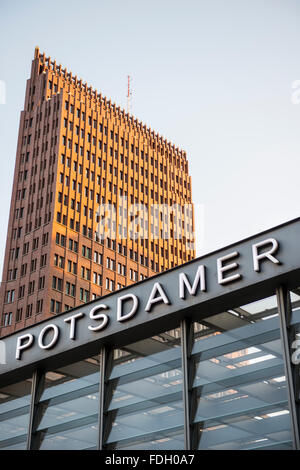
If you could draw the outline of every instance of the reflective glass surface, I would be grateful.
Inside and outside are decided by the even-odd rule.
[[[290,356],[291,362],[293,369],[295,388],[295,397],[299,404],[300,394],[299,369],[300,361],[300,288],[296,288],[290,291],[290,295],[292,314],[291,318],[290,337]]]
[[[287,449],[292,448],[291,437],[291,423],[288,409],[286,383],[285,379],[276,300],[275,296],[212,316],[195,325],[195,339],[192,355],[194,366],[194,378],[193,387],[195,399],[195,407],[193,433],[196,448],[201,449]]]
[[[106,405],[107,417],[105,425],[106,449],[123,449],[127,450],[136,449],[184,449],[183,423],[182,378],[181,359],[180,330],[176,329],[129,345],[124,349],[115,350],[111,372],[109,376],[108,391],[106,398]]]
[[[77,449],[91,449],[96,448],[98,435],[98,405],[100,370],[100,356],[90,358],[50,372],[46,373],[42,392],[34,421],[33,448],[46,449],[68,450]]]
[[[0,388],[0,449],[17,450],[22,450],[26,449],[29,420],[31,389],[31,379],[30,379],[12,385]]]
[[[293,314],[295,314],[294,317],[294,321],[298,322],[299,320],[300,322],[300,288],[296,288],[290,291],[290,295],[292,310]]]

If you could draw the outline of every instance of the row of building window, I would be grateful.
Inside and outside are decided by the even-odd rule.
[[[32,243],[31,251],[35,251],[39,246],[39,237],[34,237]],[[11,259],[15,259],[13,258],[18,257],[20,251],[20,247],[16,247],[16,248],[11,250],[10,260]],[[30,249],[30,242],[28,241],[23,244],[23,249],[22,254],[25,255],[29,253]],[[42,235],[42,246],[44,246],[48,244],[49,238],[49,233],[47,232]],[[18,229],[13,229],[13,239],[15,238],[14,234],[16,234],[18,230],[23,227],[19,227]]]
[[[4,327],[12,325],[13,315],[12,311],[7,313],[2,314],[2,326]],[[26,305],[25,316],[26,319],[31,317],[33,312],[33,303]],[[43,299],[38,299],[36,302],[36,314],[42,313],[43,309]],[[23,307],[17,309],[16,314],[16,322],[20,322],[22,320],[23,316]]]
[[[5,294],[5,303],[10,303],[14,302],[15,294],[15,289],[11,290],[7,290]],[[56,254],[54,256],[54,265],[63,268],[64,268],[65,258]],[[81,277],[86,280],[91,281],[91,270],[82,266],[81,269]],[[70,260],[68,260],[68,272],[75,274],[77,274],[77,263]],[[62,279],[54,277],[53,283],[52,287],[57,290],[62,291]],[[102,283],[101,274],[93,272],[93,283],[101,287]],[[130,268],[129,275],[130,279],[134,281],[138,281],[138,272]],[[119,262],[117,273],[126,276],[126,266]],[[44,289],[45,284],[45,276],[40,276],[38,283],[38,290]],[[28,287],[28,295],[34,293],[35,289],[35,280],[29,282]],[[115,260],[107,257],[107,268],[115,270]],[[18,293],[18,298],[23,298],[25,294],[25,285],[20,285]],[[9,270],[9,280],[13,280],[17,278],[17,269],[13,270]],[[94,255],[94,259],[102,265],[102,254],[95,252]],[[37,264],[37,258],[31,261],[30,267],[32,271],[36,270]],[[27,271],[27,264],[23,264],[21,267],[21,277],[26,275]],[[159,265],[152,260],[151,263],[151,267],[153,271],[159,269]],[[41,267],[45,266],[47,254],[41,256]],[[141,273],[140,280],[141,280],[147,277]],[[110,287],[105,287],[110,290],[115,290]],[[89,248],[89,257],[91,252]]]
[[[110,175],[114,174],[115,177],[119,176],[120,181],[128,182],[128,174],[120,169],[119,172],[117,167],[109,163],[108,168]],[[136,171],[135,178],[137,181],[137,173],[140,172],[141,176],[145,176],[146,180],[148,179],[148,170],[143,167],[137,163],[134,164],[133,159],[130,163],[131,169]],[[190,189],[189,183],[187,182],[177,175],[174,175],[170,170],[170,178],[175,181],[182,186],[182,185],[186,188]],[[83,174],[83,166],[80,162],[79,166],[76,160],[73,163],[73,170],[79,174]],[[71,157],[65,158],[65,154],[61,154],[61,164],[66,164],[66,167],[71,168]],[[106,161],[98,157],[97,160],[98,167],[106,171]],[[158,176],[150,171],[150,180],[158,185]],[[87,160],[90,160],[91,152],[87,149],[86,154]],[[92,163],[96,164],[96,158],[95,154],[92,154]],[[124,155],[120,153],[120,162],[123,163],[124,161]],[[97,175],[97,183],[99,186],[101,182],[100,175]],[[80,155],[84,157],[83,147],[80,147]],[[128,167],[128,159],[129,158],[125,157],[125,167]],[[164,179],[160,178],[160,185],[163,189],[163,180]],[[167,184],[166,179],[164,183],[165,190],[167,190]],[[77,144],[75,144],[75,152],[78,153]],[[160,163],[160,170],[163,171],[163,167]],[[104,177],[102,185],[105,185],[105,179]],[[133,178],[131,178],[131,184],[133,187]],[[86,177],[89,178],[89,173],[86,173]],[[94,181],[93,173],[91,176],[93,181]],[[62,183],[63,181],[63,177],[60,177]],[[115,151],[115,156],[117,159],[117,155]],[[90,170],[87,167],[86,171]],[[111,152],[110,152],[113,157],[112,150]]]
[[[119,218],[124,220],[123,225],[127,226],[128,213],[131,215],[131,224],[136,226],[141,225],[147,227],[154,217],[155,221],[155,226],[158,231],[158,224],[159,218],[165,225],[162,230],[166,231],[170,230],[170,233],[177,232],[188,235],[192,230],[192,209],[188,207],[181,207],[176,204],[169,206],[163,204],[159,207],[151,205],[148,210],[148,202],[144,207],[139,205],[144,203],[137,200],[132,193],[130,196],[130,205],[136,204],[136,206],[127,208],[127,202],[122,200],[118,210],[119,214]],[[96,212],[100,207],[94,207],[94,192],[85,187],[85,197],[89,198],[91,207],[88,207],[87,202],[84,205],[80,200],[76,200],[76,196],[70,199],[70,208],[80,214],[83,205],[83,216],[88,218],[98,224],[104,215],[102,210],[100,214]],[[109,203],[108,202],[112,220],[107,220],[107,226],[115,231],[116,227],[117,209],[116,203]],[[69,196],[61,191],[58,194],[58,202],[67,207],[69,206]],[[67,214],[62,215],[63,206],[57,213],[57,221],[65,220],[67,223]],[[96,199],[95,203],[105,205],[106,201],[104,196],[100,197],[100,193],[96,193]],[[151,223],[151,230],[153,234],[154,223]],[[74,225],[74,219],[70,218],[70,223]],[[137,210],[141,211],[138,218]],[[127,196],[126,190],[123,195]],[[78,219],[76,225],[80,223]]]
[[[169,154],[169,157],[173,158],[174,164],[179,168],[187,168],[187,162],[183,161],[175,155]],[[168,149],[164,149],[161,145],[157,144],[152,138],[150,145],[151,145],[153,149],[157,149],[161,154],[167,156],[168,154]],[[59,93],[59,88],[58,84],[51,80],[48,80],[48,90],[52,93]],[[74,104],[65,101],[64,105],[64,109],[70,113],[70,114],[74,114],[75,110]],[[76,117],[84,121],[86,120],[86,115],[85,111],[80,109],[81,108],[76,108]],[[89,126],[93,126],[94,129],[97,129],[97,120],[93,119],[91,115],[87,115],[87,122]],[[99,122],[98,124],[99,128],[99,132],[104,132],[104,135],[108,136],[108,127]],[[119,138],[118,134],[111,130],[110,135],[111,139],[118,142]],[[46,115],[50,116],[51,111],[51,102],[47,102]],[[28,103],[28,111],[33,110],[34,104],[33,97],[31,102]],[[55,101],[53,111],[60,109],[59,108],[59,101]],[[33,126],[32,125],[32,118],[30,118],[29,123],[29,127]],[[121,136],[121,145],[124,145],[124,140]],[[128,149],[128,141],[126,140],[125,145]],[[27,119],[25,122],[25,128],[27,128]],[[67,128],[67,120],[65,120],[64,123]],[[40,113],[40,121],[42,118],[42,113]],[[64,87],[60,87],[60,91],[62,91]],[[139,156],[143,158],[143,154]],[[131,146],[133,152],[133,146]],[[44,84],[45,87],[45,81]]]
[[[35,280],[29,281],[27,293],[29,295],[34,293],[36,284],[35,285]],[[18,289],[18,299],[23,298],[25,295],[25,288],[26,288],[25,284],[21,285],[20,285]],[[38,290],[40,290],[44,289],[45,285],[45,276],[40,276],[38,282]]]
[[[65,268],[65,258],[55,253],[54,258],[54,265],[61,268]],[[92,258],[92,249],[82,244],[82,256],[83,256],[91,260]],[[103,264],[103,254],[95,250],[94,253],[93,261],[98,264],[102,266]],[[106,268],[115,271],[116,269],[116,261],[107,256],[106,261]],[[62,235],[57,232],[56,235],[56,243],[64,247],[66,246],[66,236]],[[68,260],[68,271],[77,274],[77,263]],[[118,263],[118,273],[126,277],[126,266],[121,263]],[[141,255],[140,258],[140,263],[148,267],[148,258]],[[137,253],[130,249],[130,257],[137,260]],[[69,248],[74,246],[74,241],[71,239],[69,239]],[[118,245],[122,254],[124,253],[124,251],[121,244]],[[76,246],[76,252],[78,252],[78,245],[76,241]],[[83,273],[82,276],[83,278],[88,279]],[[83,266],[81,269],[85,269]]]
[[[65,291],[66,294],[75,298],[76,296],[76,285],[70,282],[66,282]],[[55,276],[53,276],[52,284],[52,288],[61,292],[63,291],[63,280]],[[86,302],[90,301],[90,294],[89,290],[80,287],[79,292],[79,300]],[[109,278],[105,278],[105,289],[111,291],[115,291],[115,281]],[[102,285],[102,275],[98,273],[93,273],[93,280],[95,284]],[[126,286],[121,283],[117,283],[117,290],[122,288]],[[97,298],[98,294],[92,294],[92,299]],[[52,299],[53,300],[52,305],[53,307],[56,300]],[[141,279],[145,278],[142,274]],[[52,312],[57,310],[51,310]]]
[[[9,259],[11,260],[15,260],[19,258],[20,252],[20,247],[17,247],[10,250],[10,255]],[[47,254],[43,254],[40,258],[40,268],[45,267],[47,262]],[[27,251],[23,251],[23,255],[24,255],[28,254],[29,250]],[[30,244],[27,241],[25,245]],[[25,272],[24,274],[26,274]]]
[[[180,177],[170,172],[170,177],[171,181],[169,183],[174,188],[175,181],[179,184],[179,188],[177,192],[182,193],[182,188],[184,187],[190,189],[189,183],[188,183]],[[136,173],[134,178],[131,178],[131,184],[132,188],[135,180],[136,189],[139,189],[137,178],[138,171],[140,171],[141,176],[145,176],[146,182],[148,179],[148,170],[143,168],[142,166],[135,162]],[[128,174],[121,170],[118,171],[117,167],[110,164],[108,168],[110,175],[114,174],[115,177],[119,176],[120,181],[128,182]],[[158,185],[158,182],[166,191],[168,187],[166,177],[158,179],[157,175],[150,171],[150,180]],[[83,164],[76,161],[73,161],[73,170],[77,172],[79,175],[83,175]],[[85,177],[95,182],[95,171],[92,171],[88,166],[85,170]],[[66,164],[67,168],[71,168],[71,158],[69,157],[65,158],[65,154],[61,154],[61,163]],[[61,183],[65,183],[68,187],[70,182],[68,174],[65,181],[63,172],[61,172],[59,177]],[[98,167],[106,171],[106,162],[104,159],[101,165],[101,158],[98,157],[97,161],[98,163]],[[101,185],[101,175],[97,174],[97,184]],[[96,158],[95,154],[92,154],[92,159],[93,163],[96,163]],[[72,189],[76,191],[76,182],[74,179]],[[90,160],[90,151],[88,150],[86,155],[88,160]],[[103,181],[102,182],[102,186],[106,184],[105,178],[102,174]],[[125,166],[128,167],[128,160],[125,156]],[[131,168],[134,169],[134,162],[131,160]],[[81,151],[81,155],[83,156],[83,147],[80,147]],[[123,154],[120,155],[121,163],[123,160]],[[81,192],[81,186],[80,184],[77,191]],[[146,184],[144,190],[146,193]]]
[[[184,188],[190,190],[190,182],[178,175],[175,175],[170,169],[170,180],[169,184],[174,188],[175,181],[179,186],[176,190],[177,195],[182,195],[183,191],[181,190]],[[148,180],[148,170],[137,163],[131,161],[130,164],[131,168],[136,170],[135,179],[136,177],[139,170],[142,177],[145,175],[146,180]],[[166,179],[165,175],[165,182],[161,176],[158,182],[158,176],[151,172],[150,173],[150,180],[161,186],[166,191],[168,187]],[[122,181],[124,175],[124,181],[126,184],[128,178],[127,173],[123,175],[123,171],[118,172],[117,167],[114,167],[114,175]],[[78,171],[78,174],[83,174],[83,164],[78,165],[77,160],[73,162],[74,171]],[[95,172],[90,170],[89,168],[86,168],[86,178],[91,178],[91,181],[95,181]],[[81,145],[79,149],[76,142],[74,148],[75,153],[84,156],[84,149]],[[110,156],[116,159],[119,158],[119,155],[117,151],[113,152],[113,148],[110,148]],[[106,168],[106,161],[103,159],[103,165],[101,165],[101,160],[98,156],[97,160],[99,169],[103,166],[104,171]],[[67,167],[71,168],[71,158],[67,156],[66,163]],[[90,150],[86,150],[86,158],[90,161],[91,154]],[[109,173],[113,175],[113,165],[109,164]],[[64,164],[65,160],[65,155],[61,154],[61,163]],[[96,158],[95,154],[92,154],[92,162],[96,164]],[[120,160],[121,164],[124,160],[124,155],[120,153]],[[71,149],[72,145],[70,138],[68,141],[68,148]],[[128,158],[125,156],[125,166],[128,167]],[[100,184],[100,175],[97,175],[97,184]],[[104,143],[104,153],[107,153],[107,147]],[[148,193],[146,185],[142,192]],[[63,183],[63,177],[60,175],[60,182]],[[66,145],[66,142],[63,136],[63,144]],[[139,189],[138,184],[136,180],[136,189]],[[160,164],[161,172],[164,167]],[[167,175],[166,169],[164,174]],[[67,185],[69,184],[67,180]]]
[[[132,189],[133,187],[148,196],[148,188],[146,185],[148,178],[148,170],[137,164],[135,164],[136,170],[135,177],[131,177],[130,182]],[[109,173],[112,174],[124,183],[128,183],[128,174],[120,169],[118,173],[117,167],[113,167],[110,163],[109,168]],[[175,177],[170,171],[170,176],[175,181],[171,181],[174,188],[174,182],[180,185],[180,191],[178,188],[177,193],[182,196],[182,187],[189,189],[191,184],[177,175]],[[158,176],[151,172],[150,173],[150,181],[160,185],[166,192],[168,188],[168,182],[162,178],[158,179]],[[85,177],[95,182],[95,172],[86,167],[85,172]],[[83,164],[78,165],[77,161],[73,161],[73,170],[78,172],[79,176],[83,174]],[[101,175],[97,175],[97,184],[106,187],[106,180],[103,175],[101,184]],[[141,183],[140,186],[137,177],[137,173],[139,169],[141,176],[145,177],[145,185]],[[66,165],[69,169],[71,166],[71,158],[67,156]],[[64,177],[63,173],[60,173],[60,183],[64,183]],[[63,164],[65,160],[65,155],[61,154],[61,163]],[[92,154],[92,162],[96,163],[96,158],[94,154]],[[69,176],[66,176],[66,185],[69,186]],[[87,159],[90,160],[90,151],[87,151]],[[101,159],[98,157],[98,166],[101,167]],[[103,160],[103,170],[106,166],[106,162]],[[123,156],[121,153],[120,158],[122,164],[123,161]],[[127,157],[125,157],[125,165],[128,165]],[[134,168],[133,161],[131,163],[132,170]],[[112,183],[110,183],[110,191],[112,191]],[[75,189],[77,185],[73,184],[73,189]],[[115,188],[113,193],[117,194]],[[83,149],[81,154],[83,157]],[[152,197],[154,193],[151,193]],[[76,149],[77,144],[75,144]]]
[[[95,284],[101,287],[102,285],[102,274],[93,271],[93,275],[91,280],[91,270],[84,267],[81,267],[81,278],[85,280],[91,281],[92,280],[94,284]],[[56,276],[52,276],[52,287],[53,289],[58,291],[63,292],[63,279],[60,278]],[[66,284],[66,288],[65,290],[67,294],[72,296],[75,297],[76,295],[76,285],[67,281]]]
[[[72,139],[68,138],[64,134],[62,137],[62,144],[70,150],[73,148],[75,153],[83,157],[84,155],[84,145],[80,146],[76,141],[72,146]],[[110,146],[109,151],[110,156],[117,159],[120,155],[120,162],[123,163],[124,156],[123,152],[119,154],[119,151]],[[87,143],[92,143],[95,148],[97,144],[97,140],[95,136],[91,136],[88,132],[86,136]],[[98,149],[102,151],[106,154],[108,149],[107,144],[102,142],[102,140],[98,140]],[[183,183],[183,179],[177,175],[170,169],[170,177],[176,177],[176,183]],[[167,165],[163,165],[163,163],[159,163],[159,170],[167,175]],[[153,168],[158,168],[158,160],[151,157],[150,161]],[[137,173],[140,167],[142,175],[143,167],[137,164],[136,162],[135,167]],[[89,161],[91,154],[90,150],[86,150],[86,156]],[[81,138],[84,138],[84,131],[85,130],[81,129]],[[79,135],[79,126],[76,126],[76,134]],[[67,162],[67,166],[71,167],[70,166],[70,159],[68,156]],[[128,167],[128,159],[129,158],[125,157],[125,163]],[[131,164],[131,169],[134,169],[134,163],[132,159]],[[100,158],[98,158],[98,166],[101,167]],[[95,163],[95,154],[92,154],[93,159],[93,163]],[[139,152],[136,147],[136,156],[139,156]],[[184,186],[189,188],[189,182]],[[146,154],[146,162],[148,162],[148,157]],[[133,144],[131,150],[133,154]],[[64,161],[60,162],[64,164]],[[143,151],[140,153],[143,154]]]
[[[175,198],[175,194],[168,199],[165,195],[159,195],[158,190],[151,189],[149,193],[146,183],[140,183],[138,180],[131,177],[130,186],[129,190],[131,203],[138,203],[142,202],[138,198],[134,198],[133,191],[135,190],[139,191],[140,195],[146,197],[150,194],[151,199],[158,201],[162,204],[166,204],[170,203],[171,206],[176,203]],[[70,176],[60,172],[59,178],[59,182],[67,187],[70,187]],[[109,192],[118,195],[118,186],[111,181],[108,181],[107,187]],[[76,179],[72,179],[72,190],[77,191],[81,196],[82,190],[82,183],[80,182],[76,183]],[[93,182],[95,182],[95,172],[90,170],[89,168],[85,168],[85,178],[89,179]],[[105,189],[106,187],[106,178],[102,176],[102,182],[100,175],[97,175],[97,185]],[[166,192],[168,188],[167,182],[160,179],[160,187]],[[127,191],[120,187],[119,192],[119,196],[127,197]],[[96,193],[96,203],[101,203],[100,193]],[[78,166],[79,170],[78,174],[83,174],[82,164]],[[120,176],[119,180],[123,182],[123,172],[120,172]],[[151,173],[151,177],[156,180],[158,186],[158,178]],[[127,183],[127,175],[125,172],[124,177],[124,182]],[[60,198],[59,202],[62,202],[62,194]],[[88,198],[88,193],[84,195]],[[105,201],[105,197],[102,202],[103,204]],[[182,191],[180,191],[181,196]]]
[[[174,254],[184,260],[188,258],[188,254],[177,248],[172,245],[168,249],[163,247],[160,248],[161,257],[168,259],[169,255],[169,250],[172,255]],[[107,247],[115,251],[117,246],[118,253],[127,256],[127,251],[126,247],[120,243],[116,244],[116,241],[107,237],[106,242]],[[138,252],[130,248],[129,253],[129,258],[149,268],[149,258],[142,255],[138,258]],[[66,247],[66,243],[67,239],[66,236],[56,232],[56,244]],[[82,255],[88,259],[92,259],[92,249],[83,245],[82,248]],[[70,238],[69,239],[69,249],[78,253],[78,243]],[[94,250],[94,262],[103,265],[102,254]],[[159,254],[159,246],[152,241],[150,246],[153,253]],[[150,265],[152,270],[158,270],[158,264],[151,260]],[[148,249],[148,240],[141,239],[141,245]],[[107,268],[115,270],[115,266],[111,267],[110,261],[107,261]],[[102,244],[104,244],[104,240],[101,240]]]
[[[23,136],[23,147],[28,146],[30,145],[31,141],[32,134],[28,134]],[[49,147],[49,141],[47,140],[48,141],[42,142],[42,148],[41,146],[42,153],[47,151]],[[57,135],[56,135],[52,137],[50,141],[50,147],[53,148],[57,143]],[[35,136],[34,135],[36,141],[37,140],[40,138],[40,128],[39,131],[36,131]],[[57,123],[58,125],[58,120]]]
[[[105,218],[103,213],[101,215],[96,215],[94,210],[84,206],[83,220],[80,224],[80,220],[74,220],[74,214],[71,213],[69,220],[69,225],[71,229],[79,232],[81,223],[82,223],[82,234],[92,239],[93,228],[86,225],[87,222],[86,217],[88,216],[90,220],[90,224],[94,226],[101,234],[104,233],[104,227],[116,233],[117,221],[112,219],[116,217],[116,213],[111,209],[111,214],[112,218]],[[189,239],[192,232],[192,225],[183,221],[182,221],[180,226],[175,225],[172,229],[166,221],[164,226],[159,229],[159,223],[158,220],[150,224],[150,234],[152,239],[157,239],[157,235],[160,233],[162,238],[167,239],[175,234],[177,239]],[[123,231],[126,239],[128,231],[133,240],[138,230],[145,231],[145,234],[148,234],[149,223],[147,219],[147,214],[144,218],[132,215],[129,223],[124,211],[124,214],[121,214],[119,219],[118,228],[119,235],[123,237]],[[68,215],[57,211],[56,221],[68,227]],[[80,214],[80,202],[77,202],[77,212]],[[75,218],[79,219],[81,215],[79,215]],[[99,238],[99,233],[95,231]]]
[[[61,292],[63,291],[63,280],[56,276],[52,276],[52,288]],[[15,299],[15,289],[11,290],[7,290],[5,294],[5,303],[13,303]],[[75,297],[76,295],[76,291],[75,284],[70,283],[66,281],[66,293]],[[87,268],[82,266],[81,269],[81,277],[86,280],[91,281],[91,270]],[[102,274],[95,272],[93,272],[92,282],[98,286],[102,286]],[[31,280],[28,285],[28,295],[34,294],[35,290],[35,280]],[[26,286],[24,285],[19,286],[18,293],[18,299],[24,298],[25,294],[25,290]],[[45,286],[45,276],[41,276],[38,281],[38,290],[42,290]],[[120,263],[118,263],[118,273],[126,276],[126,267]],[[136,281],[138,280],[138,274],[136,270],[130,269],[130,279]],[[107,277],[106,282],[106,289],[114,290],[114,281],[110,280]],[[73,264],[76,266],[75,270],[73,266],[73,273],[76,274],[77,272],[77,263]],[[111,266],[110,262],[114,262],[114,260],[109,259],[109,265]],[[144,279],[146,276],[141,275],[140,279]],[[72,264],[69,264],[70,269]]]
[[[99,133],[104,133],[105,136],[108,136],[108,127],[103,125],[100,121],[97,126],[97,120],[93,118],[89,114],[87,122],[89,126],[93,126],[96,131],[98,126]],[[173,161],[175,165],[179,168],[187,167],[187,162],[182,161],[174,155],[169,154],[170,157],[173,157]],[[158,151],[163,155],[168,156],[168,150],[160,146],[155,144],[155,142],[151,142],[152,148]],[[86,112],[79,109],[81,108],[76,108],[76,117],[84,122],[85,122],[86,118]],[[67,112],[68,110],[70,114],[74,114],[74,104],[65,101],[64,107]],[[110,133],[110,138],[116,142],[119,142],[119,135],[111,130]],[[128,150],[129,146],[129,142],[122,137],[121,137],[120,141],[121,145],[126,147]],[[144,157],[143,150],[140,155],[138,154],[139,150],[137,146],[135,149],[137,155],[139,155],[142,159]],[[64,118],[64,127],[67,128],[68,126],[68,119]],[[72,130],[73,129],[72,122],[69,122],[69,129]],[[131,151],[134,152],[134,146],[135,145],[131,144]]]
[[[33,201],[28,204],[27,216],[29,216],[38,210],[43,208],[45,202],[43,196],[36,201],[36,206]],[[42,217],[36,217],[35,221],[27,221],[25,229],[25,233],[29,233],[34,229],[41,227],[42,223]],[[49,172],[47,180],[43,177],[40,178],[38,182],[38,189],[43,189],[47,183],[48,187],[54,180],[54,173]],[[21,188],[17,190],[16,199],[17,202],[25,199],[27,188]],[[51,157],[40,161],[40,168],[41,171],[46,169],[48,163],[54,162],[55,158]],[[25,210],[24,207],[17,207],[15,211],[15,219],[23,219]],[[22,164],[30,161],[30,151],[26,151],[21,154],[20,160]],[[19,182],[25,181],[26,183],[29,170],[25,169],[19,172]],[[23,144],[30,144],[33,136],[29,131],[28,135],[23,135]],[[31,177],[36,176],[38,171],[38,165],[36,164],[31,166]],[[25,129],[32,127],[33,118],[31,117],[25,120]],[[50,222],[51,218],[51,212],[46,212],[44,215],[44,224]],[[36,182],[30,185],[29,194],[34,194],[36,189]],[[13,234],[13,239],[18,238],[21,236],[22,227],[19,227],[16,234]],[[47,193],[46,200],[46,204],[52,201],[52,193]],[[48,141],[42,143],[42,152],[48,149]],[[57,136],[53,136],[51,140],[51,146],[56,145],[57,141]],[[11,254],[11,259],[17,259],[19,251],[17,247],[15,254]],[[33,158],[39,154],[39,147],[33,149]],[[35,131],[35,139],[40,138],[40,129]],[[42,120],[42,113],[37,114],[37,123]],[[49,131],[49,123],[44,125],[44,133]],[[58,118],[52,122],[54,127],[58,127]],[[50,114],[50,106],[47,105],[46,116]],[[55,107],[58,106],[55,102]]]
[[[169,254],[169,250],[172,255],[179,256],[184,261],[188,259],[188,254],[183,250],[178,248],[171,245],[169,248],[165,249],[161,246],[161,256],[168,260]],[[159,234],[161,239],[169,239],[169,235],[167,231],[160,229],[152,224],[151,225],[151,233],[153,233],[157,239]],[[84,225],[82,227],[82,234],[87,237],[91,239],[93,238],[93,229]],[[70,228],[80,233],[80,222],[76,220],[75,229],[74,226],[74,219],[70,219]],[[122,232],[122,227],[119,223],[119,235],[127,238],[127,226],[123,227],[124,230]],[[57,221],[67,226],[67,215],[63,215],[63,218],[61,222],[61,215],[59,212],[58,216]],[[130,258],[134,260],[134,261],[138,261],[138,254],[135,250],[130,250]],[[108,228],[115,232],[116,223],[113,221],[108,220],[107,223]],[[140,263],[148,267],[148,258],[140,254]],[[94,240],[103,245],[104,241],[100,239],[99,234],[96,230],[94,233]],[[159,249],[158,244],[154,244],[154,242],[151,242],[152,252],[154,252],[154,245],[157,255]],[[142,237],[141,242],[142,246],[148,247],[148,240],[144,240]],[[134,239],[135,233],[132,229],[129,233],[131,239]],[[174,232],[171,228],[170,232],[170,236],[172,239]],[[186,237],[181,238],[184,245],[186,242]]]
[[[41,217],[37,217],[32,221],[27,222],[26,225],[25,232],[26,234],[32,231],[32,227],[34,226],[34,229],[41,227],[42,223],[42,217],[40,216]],[[19,219],[23,219],[24,213],[24,209],[22,206],[19,213],[19,209],[16,209],[15,214],[15,220]],[[51,218],[51,212],[48,212],[44,214],[44,224],[46,224],[50,222]],[[28,216],[34,212],[34,203],[32,203],[28,205],[27,217]],[[15,235],[13,232],[13,238],[20,238],[22,229],[22,227],[19,227],[15,233]],[[42,207],[37,207],[36,210],[40,209]]]
[[[60,313],[62,308],[62,303],[54,299],[51,299],[50,306],[50,311],[53,313]],[[2,326],[11,326],[13,315],[11,311],[2,315]],[[80,301],[87,302],[90,300],[90,292],[84,288],[80,288],[79,297]],[[75,297],[76,295],[76,285],[66,281],[66,294]],[[62,279],[61,279],[53,275],[52,284],[53,288],[60,291],[62,290]],[[106,290],[113,291],[115,290],[115,281],[106,277],[105,284]],[[6,303],[10,303],[14,301],[15,295],[15,290],[6,291],[5,297]],[[26,305],[25,319],[31,317],[33,312],[33,303]],[[36,314],[41,313],[43,309],[43,298],[36,301]],[[94,272],[94,284],[102,285],[102,275]],[[17,309],[16,316],[16,322],[22,321],[23,307]],[[20,286],[19,291],[21,297],[24,296],[25,286]],[[117,290],[125,287],[122,283],[117,283]],[[30,281],[29,288],[34,290],[34,281]],[[94,293],[92,295],[92,300],[95,300],[99,295]],[[65,304],[65,310],[70,310],[71,306]],[[145,278],[141,274],[141,279]]]
[[[15,269],[9,269],[7,279],[9,281],[18,279],[17,278],[18,272],[18,268],[13,268]],[[30,271],[31,273],[37,270],[37,258],[35,258],[31,260],[30,265]],[[27,267],[28,263],[23,263],[21,266],[20,273],[20,277],[26,276],[27,272]],[[46,260],[46,255],[42,255],[40,259],[40,267],[44,267],[46,264],[47,258]]]

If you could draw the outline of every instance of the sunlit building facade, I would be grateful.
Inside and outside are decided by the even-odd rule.
[[[3,336],[111,292],[193,259],[195,255],[193,243],[194,221],[190,179],[186,154],[82,81],[36,48],[30,78],[27,83],[24,109],[21,116],[0,299],[1,322],[0,333]]]

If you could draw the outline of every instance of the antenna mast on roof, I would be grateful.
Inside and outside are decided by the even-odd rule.
[[[131,78],[128,74],[127,79],[128,77],[127,92],[127,113],[130,114],[131,114],[131,99],[132,95],[131,86]]]

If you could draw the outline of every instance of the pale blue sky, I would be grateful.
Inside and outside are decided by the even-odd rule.
[[[148,2],[141,0],[87,0],[83,1],[73,0],[0,0],[0,79],[6,83],[6,104],[0,104],[0,153],[1,163],[0,182],[1,202],[0,265],[1,273],[4,252],[20,113],[23,107],[26,81],[29,75],[35,45],[120,105],[126,107],[127,74],[132,75],[133,100],[132,111],[137,117],[187,152],[192,176],[194,202],[201,205],[201,226],[198,230],[198,255],[266,229],[300,215],[300,104],[291,104],[292,83],[300,78],[300,0],[155,0]]]

